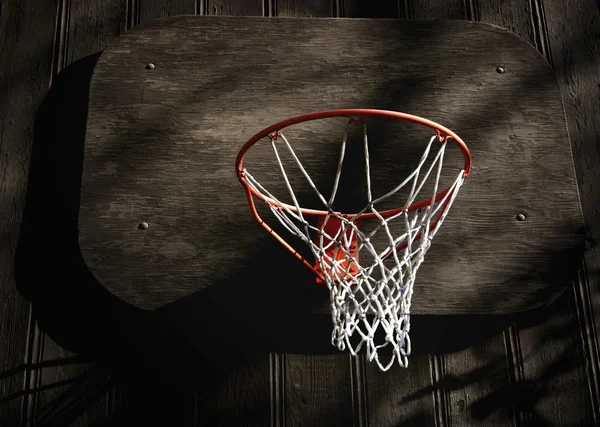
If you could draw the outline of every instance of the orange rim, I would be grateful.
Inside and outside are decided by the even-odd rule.
[[[236,158],[235,165],[238,178],[245,189],[251,212],[259,224],[302,262],[323,280],[322,272],[319,271],[281,237],[260,217],[255,206],[254,197],[280,208],[286,208],[293,212],[299,211],[295,206],[278,202],[272,199],[268,199],[251,187],[246,178],[243,163],[246,154],[251,147],[260,140],[266,137],[272,137],[285,128],[299,123],[328,118],[344,117],[354,121],[358,118],[378,116],[410,121],[430,128],[435,130],[439,142],[445,143],[448,139],[452,139],[460,149],[464,157],[463,178],[467,177],[471,171],[472,161],[471,154],[465,142],[453,131],[431,120],[405,113],[387,110],[369,109],[337,109],[306,114],[290,118],[274,124],[258,132],[242,146]],[[299,213],[304,215],[327,216],[330,212],[323,210],[300,208]],[[430,205],[432,197],[412,204],[407,210],[411,211]],[[383,217],[388,217],[402,212],[405,208],[397,208],[378,212]],[[448,187],[437,194],[434,201],[437,202],[445,197],[452,187]],[[363,213],[358,216],[362,219],[376,218],[375,213]],[[359,214],[343,214],[339,215],[349,218],[354,218]],[[446,207],[445,205],[432,226],[436,224]]]

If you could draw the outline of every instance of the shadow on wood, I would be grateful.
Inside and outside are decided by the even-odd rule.
[[[41,328],[63,347],[103,363],[119,378],[144,378],[151,373],[160,375],[187,389],[209,389],[233,366],[250,366],[270,351],[300,353],[334,353],[338,350],[330,345],[331,320],[328,315],[311,315],[313,306],[328,300],[327,288],[315,286],[312,275],[291,256],[282,258],[275,266],[263,258],[239,267],[228,280],[151,312],[136,308],[116,298],[97,282],[84,263],[79,250],[77,222],[90,78],[100,54],[96,54],[74,63],[57,76],[50,92],[39,109],[34,132],[34,144],[28,192],[17,257],[17,281],[19,289],[32,303]],[[472,346],[500,332],[516,321],[516,316],[413,316],[413,352],[440,353],[455,351]],[[557,268],[548,274],[546,285],[563,281],[564,277],[559,274],[578,254],[551,253]],[[256,245],[256,250],[271,251],[278,244],[265,234]],[[259,284],[247,279],[268,268],[269,272]]]

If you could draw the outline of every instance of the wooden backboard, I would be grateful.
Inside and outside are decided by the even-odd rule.
[[[417,275],[411,310],[413,314],[486,314],[519,312],[550,303],[567,287],[583,248],[583,224],[563,104],[554,75],[546,60],[525,41],[503,29],[485,24],[459,21],[419,21],[350,19],[279,19],[187,16],[163,19],[134,28],[105,50],[96,67],[91,84],[79,223],[81,252],[89,269],[104,286],[120,298],[142,309],[155,309],[204,291],[229,293],[237,287],[256,290],[257,300],[265,300],[264,283],[297,292],[316,292],[313,313],[328,314],[326,288],[317,289],[310,272],[273,241],[253,219],[233,165],[237,153],[246,140],[266,126],[289,117],[320,110],[343,108],[373,108],[400,111],[429,118],[455,131],[467,142],[473,156],[473,168]],[[428,136],[422,130],[399,123],[370,123],[372,168],[380,172],[376,182],[381,191],[397,184],[414,168]],[[301,128],[289,138],[317,181],[327,183],[335,169],[342,134],[338,124]],[[274,157],[260,145],[247,163],[260,176],[282,189]],[[453,173],[460,153],[448,153],[447,170]],[[355,201],[350,187],[343,201],[349,210]],[[262,306],[291,304],[275,297]]]

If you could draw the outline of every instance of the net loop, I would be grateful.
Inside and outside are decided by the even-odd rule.
[[[259,196],[286,230],[304,242],[310,249],[315,259],[313,269],[330,292],[330,307],[333,324],[331,342],[337,349],[356,355],[364,349],[368,360],[377,364],[385,372],[395,363],[406,368],[411,351],[410,326],[410,308],[417,272],[468,173],[462,167],[449,187],[440,191],[439,184],[447,142],[452,137],[438,130],[431,136],[415,169],[408,177],[388,193],[376,198],[372,196],[367,123],[363,118],[350,117],[344,133],[336,175],[329,200],[318,190],[283,132],[278,130],[269,134],[272,149],[292,203],[284,203],[272,194],[244,168],[243,173],[252,193]],[[354,125],[362,125],[367,194],[367,204],[358,212],[351,215],[334,212],[333,205],[337,193],[347,142],[347,127]],[[322,206],[322,211],[310,211],[301,209],[278,150],[287,150]],[[377,207],[402,189],[409,189],[404,205],[399,209],[385,211]],[[428,180],[433,180],[433,192],[417,198]],[[373,221],[377,225],[368,233],[360,226],[366,220]],[[321,215],[315,226],[306,219],[308,215],[316,212]],[[374,235],[382,235],[384,243],[375,248]],[[402,227],[400,235],[393,235],[392,225]]]

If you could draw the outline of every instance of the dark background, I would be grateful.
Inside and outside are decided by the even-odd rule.
[[[0,0],[0,425],[146,425],[153,421],[166,425],[281,425],[406,426],[416,425],[583,426],[600,424],[598,334],[600,330],[600,249],[596,246],[600,209],[596,183],[600,182],[600,54],[600,6],[595,0],[411,0],[392,1],[338,0],[222,0]],[[433,354],[414,354],[408,370],[395,369],[384,374],[363,359],[340,355],[270,353],[242,359],[229,342],[228,356],[217,361],[183,346],[167,323],[148,328],[161,319],[132,312],[101,289],[85,283],[86,271],[78,272],[69,244],[68,198],[56,196],[31,202],[26,196],[31,164],[60,164],[81,146],[65,144],[81,130],[81,114],[67,93],[86,89],[85,72],[112,39],[133,26],[164,15],[191,14],[434,19],[468,19],[501,25],[529,41],[553,65],[564,98],[587,232],[587,250],[571,287],[557,302],[546,309],[513,318],[457,318],[438,335],[435,319],[421,320],[432,342],[468,342],[478,328],[487,331],[475,345],[450,346]],[[46,222],[37,217],[34,227],[20,227],[25,207],[48,213]],[[51,151],[52,122],[63,128],[61,150]],[[44,240],[36,256],[23,256],[22,241]],[[148,329],[166,338],[152,348],[142,336]],[[98,310],[77,310],[77,299],[97,301]],[[14,263],[19,241],[22,261]],[[52,84],[55,95],[47,95]]]

